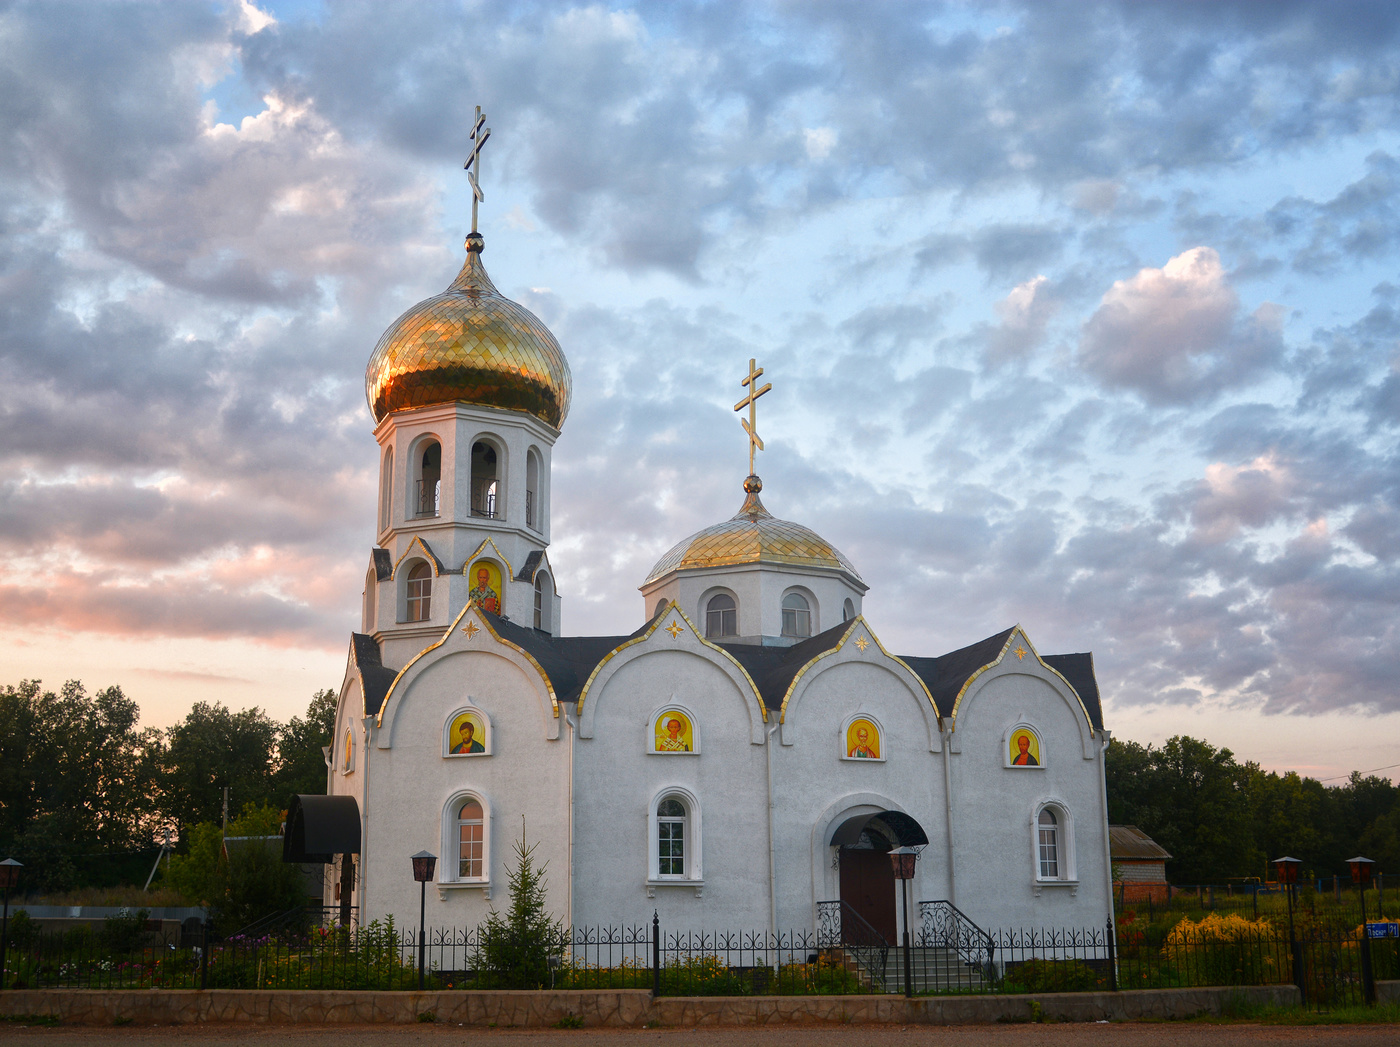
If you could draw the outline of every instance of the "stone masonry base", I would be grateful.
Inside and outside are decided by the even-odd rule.
[[[1082,1021],[1182,1018],[1219,1013],[1228,1002],[1284,1007],[1298,1005],[1299,994],[1294,986],[1262,986],[1024,995],[948,996],[907,999],[897,996],[662,997],[654,1001],[646,991],[416,992],[248,990],[13,990],[0,993],[0,1016],[53,1016],[65,1023],[103,1025],[121,1023],[413,1023],[430,1012],[438,1022],[481,1027],[546,1027],[581,1018],[584,1025],[614,1027],[850,1023],[942,1024],[1045,1020]],[[1400,997],[1400,983],[1383,983],[1382,999]]]

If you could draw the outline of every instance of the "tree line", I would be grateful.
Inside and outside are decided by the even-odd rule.
[[[28,892],[144,883],[163,835],[168,831],[182,856],[208,844],[222,819],[222,789],[230,788],[229,819],[266,824],[297,793],[323,793],[327,782],[322,747],[330,745],[337,693],[316,691],[304,714],[281,724],[256,707],[236,712],[218,704],[197,702],[183,720],[164,730],[139,727],[139,708],[115,685],[90,695],[78,680],[46,692],[37,680],[0,688],[0,857],[12,856],[25,863]],[[1346,860],[1359,852],[1378,861],[1378,869],[1400,875],[1400,790],[1384,778],[1354,774],[1343,784],[1331,785],[1295,774],[1270,772],[1199,739],[1177,735],[1159,747],[1117,740],[1106,750],[1107,794],[1110,822],[1137,825],[1172,854],[1167,873],[1174,884],[1215,883],[1267,875],[1269,860],[1285,854],[1302,859],[1304,873],[1322,877],[1346,873]]]
[[[196,826],[222,824],[223,789],[228,786],[230,819],[251,808],[284,808],[293,793],[325,793],[327,772],[321,747],[330,744],[337,693],[327,689],[314,694],[305,713],[281,724],[256,707],[236,712],[216,703],[197,702],[184,719],[165,730],[139,727],[139,707],[115,685],[89,695],[81,682],[71,680],[56,691],[44,690],[38,680],[0,688],[0,855],[24,862],[26,890],[47,892],[143,883],[166,833],[186,852]]]

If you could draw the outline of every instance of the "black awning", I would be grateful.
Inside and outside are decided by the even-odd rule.
[[[360,853],[361,833],[360,811],[354,797],[296,794],[288,808],[286,831],[283,840],[283,861],[294,863],[331,862],[336,854]]]
[[[858,815],[844,821],[833,833],[830,843],[835,846],[852,846],[858,843],[863,833],[872,829],[872,838],[878,837],[890,842],[892,846],[923,846],[928,844],[928,839],[920,824],[909,815],[896,811],[885,811],[874,814]]]

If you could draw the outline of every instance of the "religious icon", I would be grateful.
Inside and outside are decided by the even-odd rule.
[[[487,735],[482,715],[474,711],[467,711],[458,714],[452,721],[448,734],[448,755],[487,755],[486,745]]]
[[[1034,732],[1027,728],[1018,728],[1011,733],[1009,756],[1011,766],[1040,766],[1040,750],[1038,738]]]
[[[881,743],[879,728],[869,719],[857,718],[848,725],[846,732],[846,757],[853,759],[881,759],[880,749]]]
[[[343,748],[343,772],[348,773],[353,771],[353,735],[351,726],[347,726]]]
[[[687,715],[674,709],[662,713],[655,722],[654,751],[658,753],[688,753],[694,751],[693,727]]]
[[[488,612],[499,615],[502,611],[501,602],[501,570],[494,562],[487,560],[480,560],[471,566],[468,573],[474,580],[474,587],[468,592],[469,599]]]

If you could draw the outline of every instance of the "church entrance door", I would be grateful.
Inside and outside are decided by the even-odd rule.
[[[887,853],[873,849],[842,847],[839,853],[840,887],[840,899],[862,917],[891,944],[896,943],[896,892],[892,866]]]

